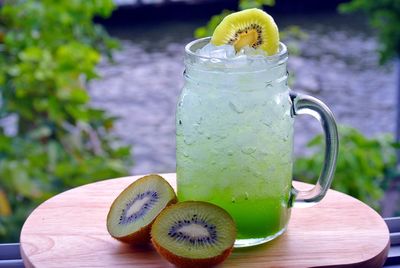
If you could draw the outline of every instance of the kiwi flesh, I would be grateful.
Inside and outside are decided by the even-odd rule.
[[[254,8],[245,10],[233,13],[225,17],[221,23],[216,28],[211,39],[211,43],[215,45],[225,45],[229,44],[234,46],[237,52],[246,46],[253,47],[254,49],[261,48],[269,55],[277,54],[279,47],[279,33],[278,28],[272,17],[264,11]]]
[[[112,204],[107,217],[107,230],[111,236],[121,241],[134,245],[144,244],[150,242],[150,234],[151,226],[155,219],[164,208],[177,202],[177,198],[173,189],[167,181],[159,175],[151,174],[138,179],[121,192]]]
[[[232,250],[236,236],[236,227],[232,218],[226,211],[219,207],[210,203],[199,201],[186,201],[170,206],[162,211],[153,224],[151,231],[151,241],[158,253],[170,262],[179,267],[209,267],[222,262],[229,256]]]

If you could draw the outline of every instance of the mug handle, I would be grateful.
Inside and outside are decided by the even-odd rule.
[[[334,115],[324,103],[313,97],[306,95],[291,92],[290,97],[292,101],[292,114],[295,116],[303,114],[311,115],[321,123],[325,138],[325,148],[324,163],[320,175],[316,184],[312,189],[304,191],[297,190],[292,185],[292,194],[296,197],[292,207],[307,207],[320,201],[325,195],[331,184],[336,167],[336,164],[339,146],[338,133]]]

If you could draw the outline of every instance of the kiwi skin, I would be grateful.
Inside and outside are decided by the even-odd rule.
[[[185,268],[198,268],[211,267],[219,264],[223,262],[231,253],[233,249],[234,244],[231,245],[231,247],[226,249],[219,255],[208,258],[200,258],[198,259],[179,256],[160,246],[154,238],[151,231],[151,240],[152,244],[156,251],[168,261],[178,267]],[[167,214],[169,210],[175,206],[173,204],[162,211],[157,217],[154,224],[157,224],[158,219],[160,219],[162,215]],[[176,205],[185,203],[187,204],[191,203],[192,204],[201,203],[216,206],[210,203],[201,201],[184,201],[186,202],[181,202]],[[236,238],[236,227],[234,231],[234,235]]]
[[[220,255],[214,257],[201,259],[192,259],[179,256],[176,255],[164,248],[160,247],[154,239],[150,239],[157,252],[167,260],[178,267],[185,268],[201,268],[214,266],[224,261],[231,253],[233,249],[233,245],[231,248],[227,249]]]
[[[118,237],[112,236],[116,239],[122,242],[129,244],[133,246],[139,246],[145,244],[147,244],[150,240],[150,235],[151,225],[153,224],[154,220],[149,224],[150,225],[145,226],[138,231],[127,236],[122,237]]]
[[[121,237],[117,237],[112,235],[107,224],[108,233],[114,238],[122,242],[127,243],[134,246],[138,246],[146,244],[150,242],[150,235],[151,227],[154,222],[156,217],[148,225],[144,226],[139,230],[129,235]],[[135,181],[123,190],[118,196],[122,195],[136,185],[140,183],[140,181],[144,180],[149,177],[155,176],[159,177],[164,180],[165,180],[166,184],[174,194],[174,198],[168,202],[165,208],[173,204],[177,203],[177,197],[174,190],[166,180],[160,176],[156,174],[149,174],[149,175],[142,177]],[[111,211],[117,204],[117,197],[112,204],[107,217],[107,222],[109,222],[111,215]]]

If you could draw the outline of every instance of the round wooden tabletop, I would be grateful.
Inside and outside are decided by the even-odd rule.
[[[21,253],[26,267],[173,267],[158,255],[151,245],[139,248],[135,248],[117,241],[108,234],[106,227],[106,218],[110,205],[119,193],[140,176],[134,176],[103,181],[82,186],[62,193],[46,201],[35,210],[26,221],[21,232]],[[318,204],[309,208],[294,208],[287,231],[280,237],[266,244],[250,248],[235,249],[230,257],[220,267],[378,267],[382,266],[386,258],[390,244],[388,228],[382,218],[373,210],[361,202],[340,192],[329,190],[326,197]],[[175,173],[162,175],[176,188]],[[295,182],[296,187],[304,187],[308,185]]]

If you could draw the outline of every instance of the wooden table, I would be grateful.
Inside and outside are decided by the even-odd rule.
[[[21,233],[21,251],[26,267],[173,267],[157,254],[151,247],[134,248],[112,239],[106,231],[106,217],[111,203],[124,188],[139,177],[135,176],[103,181],[86,185],[67,191],[52,198],[40,205],[27,219]],[[329,190],[326,197],[318,204],[310,208],[294,208],[288,229],[281,237],[266,244],[251,248],[235,249],[230,257],[220,267],[381,267],[385,261],[390,243],[388,229],[382,218],[373,210],[358,200],[336,191]],[[175,173],[162,175],[176,188]],[[295,182],[296,187],[307,187],[306,184]]]

